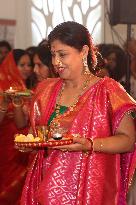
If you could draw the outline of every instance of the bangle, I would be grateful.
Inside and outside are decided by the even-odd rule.
[[[97,152],[101,152],[103,147],[103,144],[101,139],[99,151]]]
[[[13,99],[12,103],[15,108],[16,108],[22,107],[23,103],[23,99],[20,104],[16,104]]]
[[[88,156],[91,151],[92,154],[93,148],[93,140],[90,138],[86,138],[91,144],[91,150],[83,150],[83,153],[86,155],[84,156]]]
[[[4,112],[2,113],[7,112],[7,109],[5,108],[0,107],[0,112]]]
[[[98,144],[98,148],[97,148],[96,152],[102,152],[103,144],[103,143],[102,139],[101,139]],[[100,139],[100,138],[99,137],[99,139]]]
[[[91,151],[95,151],[93,149],[93,139],[89,138],[86,139],[91,143]]]

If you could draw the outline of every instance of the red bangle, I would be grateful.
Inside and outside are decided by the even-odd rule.
[[[91,149],[92,147],[91,151],[93,151],[93,140],[91,138],[87,138],[87,139],[91,144]]]
[[[86,138],[91,144],[91,150],[84,150],[83,153],[87,156],[90,154],[88,153],[92,153],[93,149],[93,140],[90,138]]]

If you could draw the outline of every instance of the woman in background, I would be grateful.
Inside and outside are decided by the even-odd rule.
[[[14,100],[12,100],[8,95],[4,95],[0,97],[0,176],[1,180],[0,181],[0,204],[5,205],[13,204],[15,205],[19,204],[20,195],[24,181],[26,172],[27,170],[27,166],[28,154],[21,153],[17,151],[14,147],[14,135],[20,132],[25,134],[28,130],[18,130],[14,121],[14,107],[17,108],[22,106],[23,102],[16,104]],[[31,75],[32,70],[30,57],[29,57],[28,53],[21,49],[15,49],[11,51],[5,59],[0,67],[0,91],[3,92],[11,87],[17,90],[26,90],[26,82],[27,78]]]
[[[52,78],[53,76],[57,76],[57,75],[54,70],[51,60],[51,54],[49,48],[47,44],[43,45],[41,45],[36,48],[33,54],[33,69],[36,76],[37,82],[35,85],[35,86],[33,89],[34,92],[36,88],[38,83],[47,79],[48,78]],[[29,121],[29,111],[27,113],[24,111],[27,111],[21,108],[23,107],[17,107],[14,114],[16,124],[18,128],[23,128],[28,125]],[[18,98],[17,103],[21,103],[21,98]],[[30,110],[29,106],[28,104],[27,110]]]
[[[45,45],[38,46],[33,57],[34,69],[34,71],[37,77],[38,82],[40,82],[48,78],[54,77],[57,74],[55,74],[51,60],[51,54],[47,44]]]
[[[119,82],[124,75],[125,75],[127,67],[127,57],[125,51],[119,46],[115,44],[98,44],[97,47],[103,58],[105,62],[105,68],[107,72],[108,73],[104,75],[107,76],[109,76],[115,80]],[[97,76],[100,76],[102,71],[100,69],[100,72],[98,72]]]
[[[0,65],[11,50],[12,48],[12,47],[8,41],[4,40],[3,40],[1,41],[0,42]]]

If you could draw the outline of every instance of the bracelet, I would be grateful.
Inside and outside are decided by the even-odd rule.
[[[103,144],[101,139],[99,151],[97,152],[101,152],[103,147]]]
[[[92,152],[93,151],[94,151],[93,147],[94,143],[93,145],[93,139],[89,138],[86,139],[91,143]]]
[[[2,113],[7,112],[7,109],[5,108],[0,107],[0,112],[4,112]]]
[[[23,106],[23,99],[20,104],[16,104],[13,99],[12,103],[15,108],[18,108]]]
[[[0,112],[3,112],[4,113],[8,111],[5,109],[1,109],[0,107]]]
[[[93,140],[90,138],[86,138],[91,144],[91,150],[83,150],[83,153],[86,155],[84,156],[88,156],[91,151],[92,154],[93,148]]]

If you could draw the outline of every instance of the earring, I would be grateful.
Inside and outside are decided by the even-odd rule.
[[[87,62],[87,57],[83,57],[82,62],[83,60],[83,65],[84,69],[83,73],[86,74],[90,74],[90,73]]]
[[[83,57],[83,65],[84,67],[88,67],[87,61],[87,57]]]

